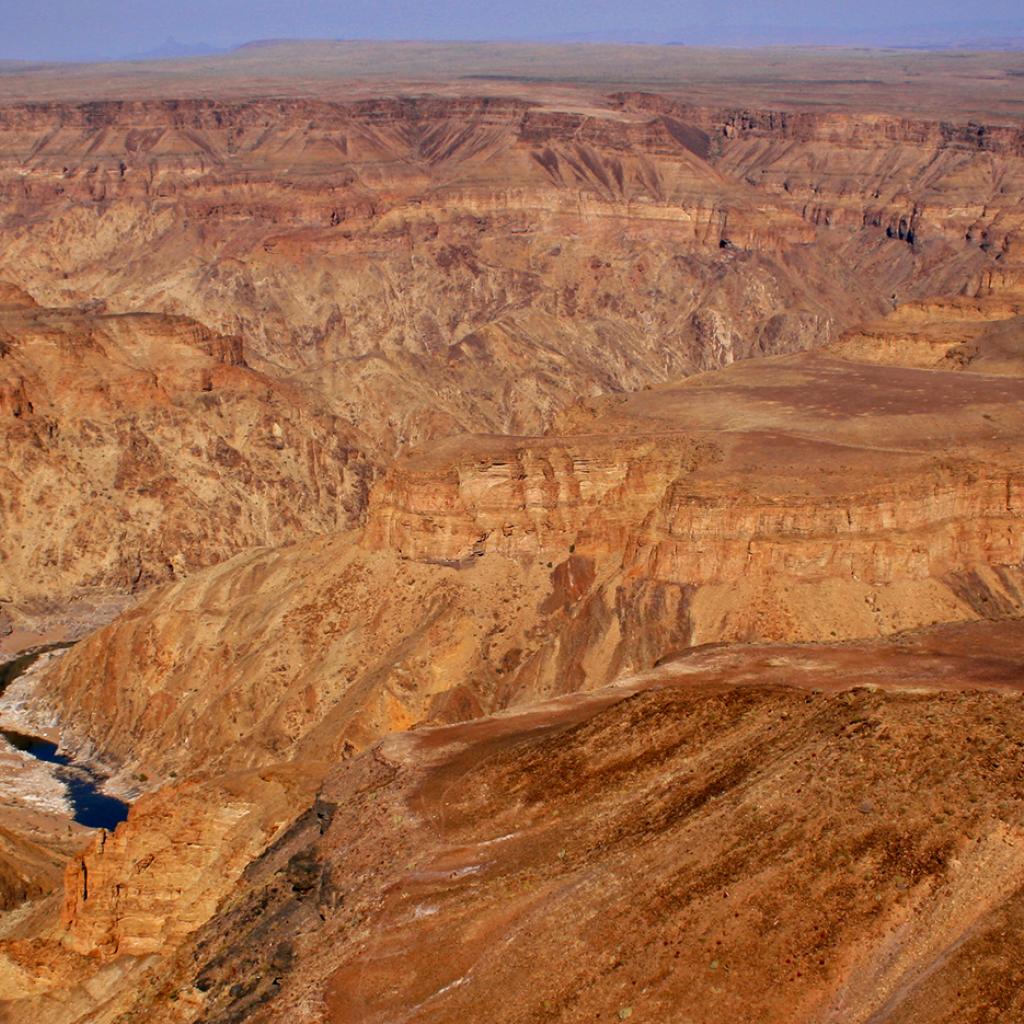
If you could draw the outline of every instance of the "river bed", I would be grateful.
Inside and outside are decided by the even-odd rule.
[[[0,725],[0,752],[6,749],[10,753],[4,756],[6,783],[12,790],[10,796],[16,804],[39,807],[66,808],[74,822],[86,827],[112,830],[128,816],[129,804],[102,791],[106,778],[104,773],[59,751],[57,723],[34,721],[30,685],[26,693],[20,692],[47,660],[61,655],[69,643],[55,643],[24,653],[0,666],[0,698],[4,720]],[[24,779],[25,789],[20,793],[19,779]]]
[[[57,744],[47,740],[6,729],[0,729],[0,735],[16,749],[30,755],[40,761],[58,766],[53,774],[64,785],[73,813],[73,820],[87,827],[113,830],[119,822],[126,819],[129,807],[127,803],[103,793],[100,788],[104,780],[90,768],[77,764],[69,757],[58,752]]]

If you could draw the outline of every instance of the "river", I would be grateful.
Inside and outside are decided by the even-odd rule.
[[[103,776],[91,769],[58,752],[58,745],[48,740],[9,729],[0,729],[0,736],[15,748],[28,754],[42,762],[55,765],[54,776],[64,785],[75,821],[87,827],[111,830],[128,816],[129,804],[102,792]],[[72,645],[65,642],[36,649],[0,666],[0,693],[31,666],[42,654]]]

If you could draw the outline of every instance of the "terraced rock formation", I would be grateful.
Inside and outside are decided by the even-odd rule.
[[[287,80],[278,94],[159,97],[0,103],[0,364],[0,631],[77,627],[131,606],[69,650],[13,681],[0,702],[1,721],[56,737],[134,805],[114,833],[64,829],[45,771],[0,813],[0,1020],[47,1024],[611,1020],[980,1024],[1020,1017],[1024,819],[1019,764],[1024,594],[1024,202],[1024,137],[1018,124],[899,116],[822,101],[817,110],[687,102],[679,90],[501,87],[467,96],[468,84],[306,98]]]
[[[561,105],[509,98],[402,97],[353,102],[208,100],[15,105],[0,109],[0,190],[8,210],[0,229],[0,259],[13,279],[49,305],[101,301],[112,311],[152,310],[191,317],[215,331],[243,337],[251,365],[297,376],[324,392],[337,413],[363,428],[384,450],[462,431],[538,432],[565,403],[582,395],[636,388],[753,355],[811,348],[897,301],[958,292],[987,269],[1018,258],[1023,160],[1018,130],[845,115],[785,117],[775,112],[698,109],[646,94],[616,94]]]
[[[996,375],[1018,376],[1022,373],[1021,340],[1024,323],[1024,291],[1017,280],[998,275],[996,282],[986,281],[975,295],[932,299],[900,306],[885,317],[845,333],[829,348],[838,355],[886,364],[944,369],[950,368]]]

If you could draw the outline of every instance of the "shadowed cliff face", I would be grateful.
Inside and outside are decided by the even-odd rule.
[[[621,109],[655,111],[670,119],[674,115],[720,139],[717,165],[721,172],[744,175],[756,188],[798,210],[803,219],[828,227],[880,228],[888,238],[910,243],[943,237],[953,245],[966,241],[988,253],[1020,256],[1021,215],[1018,201],[1024,133],[1018,124],[953,123],[887,115],[741,110],[711,112],[675,103],[659,96],[623,94],[615,97]]]

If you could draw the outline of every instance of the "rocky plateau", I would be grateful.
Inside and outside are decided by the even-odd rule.
[[[991,119],[911,98],[902,112],[830,85],[815,103],[759,104],[745,85],[631,83],[608,70],[606,85],[441,79],[323,86],[315,47],[306,86],[283,67],[239,86],[231,59],[200,97],[169,69],[164,87],[129,69],[115,98],[101,69],[0,75],[0,734],[49,737],[132,807],[114,830],[83,827],[48,766],[0,740],[0,1021],[46,1024],[643,1021],[805,1024],[992,1024],[1024,1018],[1024,461],[1024,124],[993,103]]]

